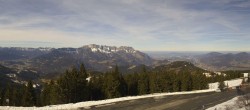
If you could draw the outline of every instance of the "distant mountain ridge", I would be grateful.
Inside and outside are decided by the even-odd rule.
[[[200,67],[212,70],[233,70],[237,69],[238,70],[243,70],[250,69],[250,54],[246,52],[242,52],[233,54],[231,53],[226,53],[212,52],[210,53],[198,56],[196,62]]]
[[[154,60],[146,54],[134,49],[134,48],[126,46],[119,46],[121,47],[101,45],[91,44],[90,45],[86,45],[79,48],[18,48],[0,48],[0,58],[3,64],[7,64],[5,65],[10,66],[16,65],[15,66],[28,68],[33,70],[42,72],[47,73],[62,71],[69,68],[74,65],[78,65],[81,63],[85,63],[86,67],[89,69],[101,71],[106,71],[110,69],[114,66],[117,65],[125,67],[129,67],[135,65],[142,65],[140,64],[151,65]]]
[[[125,51],[127,53],[135,53],[136,51],[133,47],[123,46],[118,47],[114,46],[99,45],[94,44],[90,44],[90,45],[83,46],[83,48],[90,48],[92,52],[97,52],[108,53],[112,53],[120,51]]]

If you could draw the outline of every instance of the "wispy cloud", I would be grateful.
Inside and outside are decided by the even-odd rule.
[[[153,1],[149,0],[123,0],[119,1],[115,0],[77,0],[71,1],[67,0],[55,1],[45,0],[41,1],[27,0],[20,1],[16,0],[0,0],[0,41],[40,41],[44,42],[51,41],[59,43],[61,45],[53,45],[56,47],[70,46],[77,47],[90,43],[120,45],[129,45],[142,50],[211,50],[215,49],[222,50],[230,50],[232,46],[238,45],[242,45],[239,39],[250,40],[250,23],[248,19],[250,18],[250,10],[249,1],[221,0],[217,1],[197,0],[178,0],[180,1],[172,0],[157,0]],[[228,40],[235,41],[234,44],[228,47],[220,45],[228,44]],[[239,46],[236,50],[240,50]],[[13,44],[8,45],[13,47]],[[28,44],[26,45],[33,46]]]

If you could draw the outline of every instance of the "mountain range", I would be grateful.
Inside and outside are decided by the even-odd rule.
[[[74,66],[78,67],[83,62],[89,71],[108,71],[112,70],[115,65],[118,65],[122,73],[132,73],[139,70],[144,65],[150,68],[153,68],[158,66],[165,65],[169,64],[170,62],[177,61],[179,57],[176,57],[175,60],[162,59],[158,60],[152,58],[146,54],[131,47],[125,46],[115,47],[117,46],[111,46],[91,44],[76,48],[32,48],[10,47],[0,47],[0,64],[10,68],[14,68],[18,72],[22,72],[26,71],[26,74],[33,73],[37,75],[41,75],[53,73],[54,74],[59,74],[70,68]],[[211,53],[189,56],[186,58],[180,57],[180,60],[187,59],[187,61],[192,63],[197,66],[205,69],[214,71],[231,70],[237,69],[238,70],[245,70],[250,69],[250,54],[245,52],[237,53],[227,53],[211,52]]]
[[[91,44],[92,45],[87,45],[77,48],[21,48],[17,47],[17,48],[11,47],[13,48],[0,48],[0,56],[1,64],[8,67],[16,68],[20,70],[31,70],[41,74],[55,73],[64,71],[70,67],[79,65],[83,62],[88,70],[103,71],[107,71],[112,69],[116,65],[130,69],[139,65],[151,65],[156,61],[150,57],[146,54],[132,48],[133,47],[122,46],[120,47],[110,46]]]
[[[212,53],[202,54],[204,55],[199,55],[195,57],[195,63],[196,65],[205,69],[217,71],[228,70],[249,70],[250,68],[250,54],[246,52],[234,53],[228,53],[210,52]]]

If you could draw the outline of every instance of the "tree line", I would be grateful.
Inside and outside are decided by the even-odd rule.
[[[52,80],[48,83],[45,83],[41,89],[35,89],[33,86],[32,81],[29,81],[28,85],[19,87],[19,89],[7,87],[7,88],[1,90],[1,95],[0,93],[1,100],[0,105],[21,106],[41,106],[58,104],[73,103],[84,101],[95,100],[99,100],[127,96],[131,96],[147,94],[153,93],[168,92],[188,91],[206,89],[208,88],[208,83],[211,79],[206,78],[206,76],[201,73],[199,74],[192,74],[187,71],[182,71],[178,73],[175,73],[147,71],[145,65],[142,69],[142,72],[138,73],[128,74],[121,74],[119,71],[118,66],[115,67],[113,71],[111,71],[101,74],[96,75],[92,75],[88,74],[83,64],[82,63],[79,69],[74,66],[71,70],[67,70],[56,80]]]

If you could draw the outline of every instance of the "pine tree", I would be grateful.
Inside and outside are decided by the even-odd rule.
[[[182,73],[182,78],[181,83],[182,81],[181,90],[184,91],[191,91],[192,89],[192,79],[190,73],[184,72],[186,73]]]
[[[60,103],[60,99],[58,98],[60,98],[58,92],[59,92],[58,89],[59,91],[58,87],[52,79],[49,84],[45,84],[44,87],[43,91],[42,92],[41,97],[42,105],[54,105]]]
[[[92,77],[89,83],[90,91],[91,91],[90,94],[90,100],[97,100],[104,99],[105,97],[104,91],[103,89],[103,85],[104,81],[103,80],[103,76],[101,75],[97,76],[92,76]]]
[[[26,88],[25,87],[24,98],[23,96],[24,100],[24,101],[22,105],[25,106],[35,106],[36,104],[36,96],[35,89],[33,87],[33,82],[32,81],[28,81],[28,84]]]
[[[159,88],[158,81],[159,81],[155,73],[151,73],[149,76],[149,81],[150,93],[155,93],[160,91]]]
[[[172,92],[173,90],[173,86],[171,78],[168,73],[162,73],[162,76],[160,76],[161,78],[161,82],[163,90],[163,92]]]
[[[140,95],[144,94],[148,94],[150,90],[149,87],[149,78],[145,68],[145,66],[143,67],[143,71],[140,75],[139,73],[138,87],[138,92]]]
[[[80,65],[80,73],[82,76],[82,77],[86,79],[88,76],[86,69],[83,63]]]
[[[70,98],[71,100],[71,94],[70,89],[69,85],[70,86],[69,82],[70,78],[70,74],[71,74],[67,69],[64,74],[60,76],[58,80],[57,81],[59,88],[59,92],[60,98],[63,104],[64,103],[69,103],[71,102]]]
[[[138,87],[137,89],[138,85],[138,74],[136,73],[131,74],[125,75],[125,79],[124,77],[127,87],[127,95],[133,95],[131,96],[135,95],[138,95]]]
[[[181,78],[180,75],[174,75],[173,84],[173,91],[178,92],[176,91],[181,91],[182,89],[181,90],[182,84],[182,83],[180,79]]]
[[[222,91],[224,90],[225,86],[225,84],[223,80],[219,82],[219,84],[218,88]]]
[[[2,106],[2,101],[3,103],[2,99],[3,101],[3,91],[1,87],[0,90],[0,106]]]
[[[84,64],[81,64],[79,73],[77,79],[77,94],[78,98],[77,101],[81,101],[88,100],[89,98],[89,93],[90,95],[89,91],[89,88],[87,84],[88,83],[86,79],[88,77]]]
[[[7,106],[11,105],[9,104],[10,102],[11,93],[10,92],[10,84],[8,84],[6,88],[3,92],[2,103],[2,105]]]
[[[43,106],[48,105],[50,105],[50,94],[49,96],[50,92],[50,89],[49,84],[45,84],[42,90],[41,97],[41,102]]]
[[[16,103],[18,99],[17,98],[17,92],[16,87],[13,87],[11,90],[10,101],[11,102],[9,102],[11,106],[16,106]]]
[[[71,102],[69,103],[74,103],[78,102],[78,90],[77,92],[78,88],[77,89],[78,85],[77,83],[78,81],[78,72],[76,68],[77,67],[73,67],[69,78],[70,78],[68,82],[69,84],[70,91],[71,95],[70,94],[71,100],[70,98]]]
[[[114,71],[110,73],[106,73],[105,80],[105,89],[106,97],[109,98],[114,98],[122,96],[122,91],[121,93],[122,87],[119,73],[118,66],[116,66]]]

